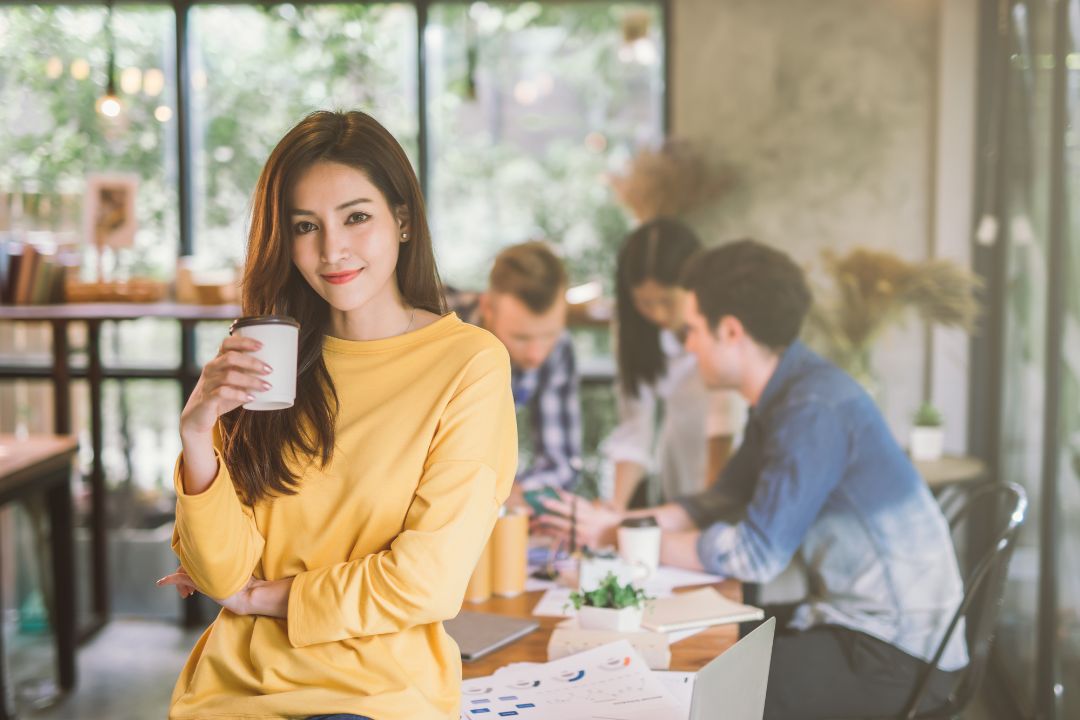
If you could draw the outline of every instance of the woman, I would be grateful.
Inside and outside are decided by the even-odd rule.
[[[243,291],[245,315],[287,314],[301,322],[296,404],[288,410],[252,413],[239,407],[265,386],[265,367],[248,353],[258,347],[251,339],[229,337],[205,368],[181,415],[182,454],[176,470],[177,514],[173,545],[183,568],[162,580],[186,596],[198,588],[224,607],[194,648],[172,695],[170,718],[289,718],[331,714],[380,720],[458,717],[460,653],[441,625],[459,611],[466,585],[514,479],[516,436],[507,352],[491,335],[442,311],[441,290],[419,187],[403,149],[384,128],[366,114],[317,112],[304,119],[281,140],[266,162],[255,193]]]
[[[715,480],[730,454],[743,407],[736,393],[721,391],[707,392],[698,374],[695,359],[681,346],[683,292],[677,282],[685,261],[702,246],[690,228],[672,219],[660,218],[644,223],[628,236],[620,252],[617,265],[617,336],[619,424],[603,445],[606,456],[615,463],[615,487],[612,503],[617,509],[652,504],[702,490]],[[654,468],[659,477],[659,493],[650,491],[642,481]],[[664,406],[658,437],[655,441],[657,404]]]

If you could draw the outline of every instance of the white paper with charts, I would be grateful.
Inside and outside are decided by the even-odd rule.
[[[462,686],[462,718],[469,720],[498,720],[509,717],[518,720],[653,720],[659,718],[677,718],[684,714],[667,688],[656,677],[627,641],[620,641],[545,664],[507,668],[492,676],[465,681]]]

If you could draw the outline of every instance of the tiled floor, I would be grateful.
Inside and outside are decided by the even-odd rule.
[[[19,717],[28,720],[163,720],[166,716],[170,695],[179,672],[200,633],[196,631],[184,631],[172,624],[144,621],[116,620],[107,625],[96,637],[79,651],[77,691],[52,706],[41,710],[24,710]]]
[[[199,635],[197,631],[183,631],[173,624],[128,620],[115,620],[79,652],[79,683],[76,692],[50,707],[42,710],[24,709],[19,715],[26,720],[160,720],[166,717],[169,698],[178,673]],[[964,716],[965,720],[990,720],[994,717],[979,702]]]

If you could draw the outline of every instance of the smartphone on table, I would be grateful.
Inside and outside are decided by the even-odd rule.
[[[533,510],[536,516],[553,513],[546,507],[541,503],[542,498],[549,498],[557,500],[561,499],[558,493],[549,485],[541,489],[529,490],[524,492],[523,496],[525,500]]]

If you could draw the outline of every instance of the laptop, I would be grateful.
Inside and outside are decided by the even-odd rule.
[[[474,661],[526,635],[539,627],[537,621],[486,613],[462,611],[458,616],[444,623],[444,628],[459,646],[461,656],[464,661]]]
[[[762,720],[764,709],[775,628],[775,618],[770,618],[752,632],[705,666],[697,673],[693,688],[689,720]]]

